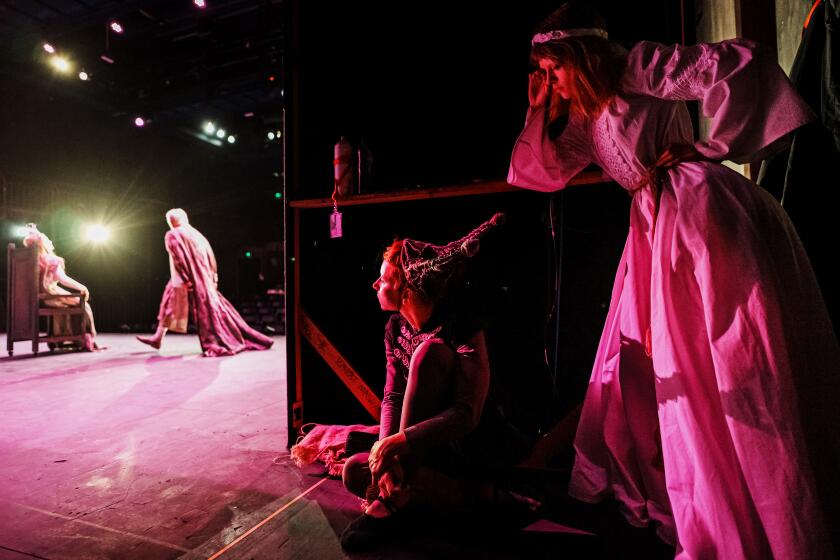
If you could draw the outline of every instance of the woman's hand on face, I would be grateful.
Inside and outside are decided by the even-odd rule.
[[[549,96],[549,79],[546,71],[542,69],[537,69],[529,74],[529,88],[528,92],[529,100],[529,104],[531,108],[537,108],[544,107]]]

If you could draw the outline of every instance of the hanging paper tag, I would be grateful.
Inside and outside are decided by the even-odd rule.
[[[330,216],[330,238],[337,238],[342,237],[342,214],[335,209]]]

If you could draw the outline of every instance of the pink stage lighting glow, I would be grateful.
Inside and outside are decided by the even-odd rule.
[[[45,51],[50,54],[54,54],[55,52],[55,48],[49,43],[44,43],[43,46],[44,51]]]
[[[199,8],[206,8],[206,2],[203,0],[193,0],[194,5]]]
[[[139,127],[143,127],[146,123],[146,122],[143,118],[139,116],[135,118],[134,122],[135,126]]]
[[[114,64],[114,60],[109,57],[105,55],[101,55],[100,58],[100,59],[109,64]]]
[[[120,23],[116,21],[112,21],[109,25],[110,29],[114,32],[118,34],[122,34],[124,30]]]

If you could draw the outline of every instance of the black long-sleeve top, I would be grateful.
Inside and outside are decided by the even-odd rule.
[[[400,314],[396,313],[390,319],[385,327],[386,380],[381,410],[380,429],[380,439],[398,432],[404,396],[407,385],[411,357],[422,342],[434,338],[440,339],[456,353],[456,362],[454,368],[454,396],[452,404],[438,415],[405,429],[406,439],[413,450],[421,452],[435,446],[456,440],[472,432],[478,425],[488,392],[490,380],[490,367],[483,331],[475,330],[469,334],[460,334],[454,323],[432,321],[417,332]]]

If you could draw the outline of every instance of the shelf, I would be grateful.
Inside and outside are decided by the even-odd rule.
[[[469,184],[441,187],[412,189],[400,191],[354,195],[338,200],[339,207],[361,205],[444,198],[521,191],[525,190],[513,186],[506,182],[500,180],[471,183]],[[331,208],[334,202],[331,198],[293,200],[289,203],[292,208],[308,209],[315,208]],[[591,171],[579,174],[569,182],[569,186],[576,185],[602,183],[608,180],[599,171]]]

